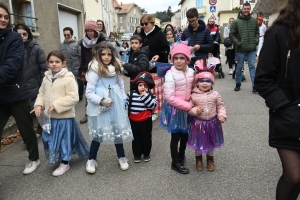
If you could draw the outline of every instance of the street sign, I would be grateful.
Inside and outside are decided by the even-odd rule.
[[[217,0],[209,0],[209,4],[212,5],[212,6],[217,4]]]
[[[214,14],[212,12],[212,16],[211,14],[210,19],[216,20],[216,18]]]
[[[210,6],[210,12],[216,12],[216,6]]]

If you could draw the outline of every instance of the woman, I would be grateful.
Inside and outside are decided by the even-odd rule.
[[[149,54],[149,60],[151,60],[155,62],[161,62],[168,63],[168,56],[170,49],[169,44],[164,34],[161,30],[157,25],[154,25],[155,21],[154,15],[150,14],[144,14],[140,20],[142,28],[143,26],[141,33],[142,43],[143,41],[142,46],[149,46],[150,53]],[[163,99],[163,88],[162,90],[163,81],[156,73],[156,69],[152,70],[154,71],[149,71],[154,74],[152,74],[154,78],[155,82],[155,87],[152,92],[157,98],[158,102],[158,105],[153,111],[152,119],[153,121],[157,119],[158,115],[161,111]]]
[[[12,29],[9,10],[4,3],[0,2],[0,92],[1,96],[0,101],[0,138],[5,125],[11,115],[14,117],[23,140],[29,154],[29,162],[26,166],[22,174],[29,174],[36,170],[36,168],[40,165],[37,138],[34,130],[32,118],[30,115],[30,94],[24,77],[23,70],[24,45],[19,33],[12,32]]]
[[[300,132],[300,81],[299,77],[300,71],[299,65],[300,61],[300,7],[299,0],[289,0],[285,6],[281,11],[271,27],[267,31],[265,35],[264,42],[260,55],[258,65],[256,71],[255,84],[255,88],[264,99],[266,104],[269,109],[269,145],[277,149],[281,162],[283,170],[282,174],[278,182],[276,192],[276,200],[286,199],[291,200],[296,200],[300,192]]]
[[[97,44],[101,42],[106,40],[106,35],[101,32],[99,32],[99,28],[96,23],[97,22],[92,21],[88,21],[85,25],[85,35],[83,39],[82,39],[80,43],[81,49],[81,64],[79,70],[79,74],[81,77],[85,77],[85,73],[86,73],[88,69],[88,65],[92,59],[92,54],[91,49]],[[85,113],[85,117],[79,122],[82,124],[87,122],[87,116]]]
[[[227,60],[229,67],[229,75],[232,75],[233,73],[233,67],[235,60],[235,49],[233,43],[230,47],[226,47],[225,52],[226,57],[227,55]],[[229,38],[230,29],[232,22],[233,24],[234,18],[230,18],[229,21],[228,25],[224,28],[224,36],[223,34],[224,41]]]
[[[139,35],[140,37],[141,33],[141,27],[139,26],[137,27],[136,28],[136,29],[134,33],[132,34],[135,35]]]
[[[99,32],[103,33],[106,39],[107,36],[106,33],[106,29],[103,21],[99,19],[98,19],[96,23],[99,28]]]

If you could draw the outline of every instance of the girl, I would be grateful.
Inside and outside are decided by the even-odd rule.
[[[212,90],[212,86],[214,82],[214,78],[213,71],[200,71],[196,72],[195,77],[196,87],[193,89],[191,99],[192,102],[195,106],[187,113],[192,116],[189,132],[189,136],[187,146],[195,150],[196,160],[196,170],[203,170],[202,159],[202,154],[206,152],[207,158],[207,169],[210,171],[214,171],[215,168],[214,163],[214,149],[219,148],[224,144],[223,131],[220,122],[223,123],[226,121],[226,110],[223,102],[218,92]]]
[[[122,47],[120,49],[121,61],[126,62],[124,63],[128,63],[129,59],[129,50],[130,52],[129,46],[127,42],[123,42],[122,45]]]
[[[127,113],[125,110],[126,96],[124,89],[124,82],[122,78],[121,67],[114,55],[114,49],[111,43],[105,41],[98,44],[92,49],[93,58],[89,66],[89,70],[86,76],[87,82],[87,87],[86,94],[88,101],[87,111],[89,134],[92,140],[90,148],[89,160],[87,161],[86,170],[89,173],[95,173],[97,164],[96,162],[97,152],[101,143],[104,144],[115,144],[119,163],[122,170],[127,170],[129,166],[125,157],[123,145],[124,142],[129,142],[133,140],[133,138]]]
[[[66,69],[66,61],[62,52],[58,51],[53,51],[48,54],[47,60],[47,64],[50,70],[46,72],[35,103],[34,106],[34,110],[37,117],[41,114],[42,110],[46,111],[51,117],[51,132],[49,134],[43,130],[42,137],[46,157],[52,165],[58,161],[62,161],[58,168],[53,172],[52,176],[58,176],[62,175],[70,169],[69,162],[71,159],[73,153],[77,153],[81,159],[82,158],[88,155],[88,146],[75,119],[75,110],[74,106],[79,102],[78,90],[74,75]]]
[[[172,49],[172,45],[173,45],[175,41],[176,43],[176,37],[175,33],[171,30],[167,30],[166,32],[166,36],[167,40],[168,41],[170,46],[170,50],[168,58],[168,63],[172,63],[171,58]]]
[[[183,44],[174,44],[172,51],[172,61],[174,64],[169,71],[167,71],[165,78],[165,82],[163,86],[165,99],[163,105],[160,121],[160,125],[171,133],[171,145],[170,143],[172,161],[171,168],[179,173],[188,174],[189,170],[184,166],[186,144],[188,137],[188,131],[187,112],[192,108],[192,104],[190,103],[190,99],[193,82],[194,77],[192,68],[191,70],[187,65],[190,60],[190,48]],[[178,144],[180,140],[179,153],[178,150]]]

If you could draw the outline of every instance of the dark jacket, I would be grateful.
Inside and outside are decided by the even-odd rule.
[[[232,23],[229,36],[231,41],[232,41],[235,46],[236,50],[236,52],[247,52],[256,51],[256,46],[258,45],[259,41],[259,29],[258,27],[257,20],[252,17],[250,16],[252,15],[246,16],[243,15],[242,11],[240,11],[236,20]]]
[[[150,33],[146,36],[146,35],[143,29],[141,32],[142,41],[143,45],[142,43],[142,47],[149,46],[149,50],[150,52],[148,57],[150,61],[155,55],[159,55],[159,58],[157,62],[161,62],[168,63],[168,56],[170,49],[169,44],[164,34],[161,30],[157,25],[155,25],[155,29]],[[152,72],[152,73],[156,72],[156,70]]]
[[[0,33],[0,92],[1,96],[0,101],[0,105],[10,104],[12,103],[31,98],[24,78],[23,67],[24,47],[23,42],[21,36],[17,33],[7,29],[6,31],[2,30]]]
[[[138,73],[145,71],[149,71],[149,47],[147,46],[142,48],[136,52],[133,52],[130,58],[129,63],[127,63],[123,66],[127,71],[130,78],[130,80],[134,80]],[[130,84],[130,90],[132,90],[135,88],[135,84],[131,83]]]
[[[213,40],[210,34],[210,30],[208,28],[207,29],[205,24],[202,20],[198,20],[199,25],[198,29],[194,31],[191,25],[187,26],[189,27],[183,31],[181,39],[184,40],[182,41],[188,40],[188,46],[195,46],[196,44],[200,45],[200,49],[197,51],[195,51],[195,58],[192,58],[190,65],[194,65],[195,61],[198,60],[203,59],[206,55],[206,59],[208,57],[208,53],[213,49]]]
[[[220,43],[220,33],[219,28],[218,26],[214,24],[213,26],[207,25],[207,28],[210,30],[211,34],[212,37],[214,42]]]
[[[276,26],[271,29],[264,39],[264,44],[261,51],[256,71],[256,75],[254,83],[256,88],[259,93],[265,100],[267,107],[270,108],[269,113],[269,144],[273,147],[300,150],[300,81],[299,77],[300,71],[299,65],[300,61],[300,52],[295,51],[291,46],[287,46],[288,34],[288,28],[284,26]]]

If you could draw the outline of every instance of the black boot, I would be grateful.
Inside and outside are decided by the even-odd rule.
[[[239,91],[240,89],[241,83],[236,83],[236,88],[235,86],[234,91]]]
[[[185,155],[181,155],[179,152],[179,156],[178,161],[179,161],[181,166],[184,166],[185,164]]]
[[[171,166],[171,170],[172,169],[177,172],[183,174],[188,174],[189,172],[188,168],[184,167],[186,166],[181,165],[178,159],[173,159]]]
[[[84,118],[81,120],[80,119],[80,124],[88,123],[87,122],[88,120],[87,113]]]

